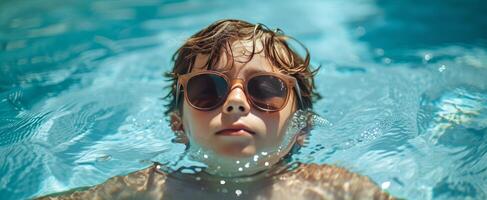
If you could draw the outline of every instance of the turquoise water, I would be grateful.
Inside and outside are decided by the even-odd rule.
[[[311,1],[303,3],[277,1],[232,3],[225,1],[73,1],[48,0],[42,1],[1,1],[0,7],[0,199],[20,199],[100,183],[112,176],[137,170],[150,165],[151,161],[169,161],[183,152],[185,147],[170,142],[173,137],[163,112],[165,102],[159,98],[165,94],[162,73],[171,68],[170,57],[186,38],[209,23],[222,18],[238,18],[279,28],[299,39],[310,49],[313,63],[323,65],[317,79],[318,90],[324,98],[315,104],[316,111],[334,125],[313,130],[307,144],[292,158],[304,162],[335,164],[368,176],[393,195],[410,199],[487,199],[487,28],[486,3],[480,0],[450,1]]]

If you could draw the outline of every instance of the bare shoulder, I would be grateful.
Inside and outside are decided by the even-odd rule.
[[[165,181],[167,177],[166,174],[158,172],[155,165],[152,166],[123,176],[116,176],[109,179],[103,183],[95,186],[79,188],[64,192],[49,195],[37,198],[35,198],[41,200],[54,199],[135,199],[162,199]]]
[[[280,181],[273,185],[273,196],[278,197],[280,193],[284,196],[280,199],[288,199],[285,197],[292,193],[305,199],[396,199],[383,191],[372,181],[367,177],[349,171],[343,168],[324,164],[323,165],[313,164],[302,164],[299,168],[280,177]]]

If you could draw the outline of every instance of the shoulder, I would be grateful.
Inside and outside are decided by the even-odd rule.
[[[279,182],[274,185],[274,190],[281,190],[285,193],[292,192],[290,190],[297,195],[307,199],[322,199],[320,198],[329,199],[394,199],[394,198],[382,190],[372,181],[368,177],[357,174],[340,167],[324,164],[320,165],[316,164],[301,164],[298,168],[281,176]],[[278,194],[278,192],[273,194]]]
[[[161,199],[151,195],[157,195],[162,197],[165,182],[167,175],[157,169],[157,164],[154,165],[138,171],[122,176],[116,176],[109,179],[101,184],[90,187],[77,188],[65,192],[57,193],[37,198],[42,200],[49,199],[133,199],[146,198],[150,197],[156,199]]]

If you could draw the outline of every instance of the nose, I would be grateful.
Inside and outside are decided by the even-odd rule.
[[[231,89],[230,93],[229,93],[225,102],[223,106],[223,113],[228,114],[235,114],[244,115],[250,112],[250,106],[247,100],[247,98],[243,90],[243,88],[241,84],[234,84]]]

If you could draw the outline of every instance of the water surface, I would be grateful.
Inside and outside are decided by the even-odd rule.
[[[315,129],[304,147],[292,158],[297,161],[334,164],[368,176],[393,195],[410,199],[487,199],[487,29],[486,3],[478,0],[458,1],[337,1],[282,2],[278,1],[232,3],[225,1],[69,1],[49,0],[24,2],[4,1],[0,3],[0,191],[1,199],[20,199],[100,183],[110,177],[134,171],[150,165],[151,161],[167,162],[184,152],[184,145],[170,143],[173,137],[163,112],[166,81],[161,75],[171,68],[170,57],[186,38],[215,20],[226,18],[240,18],[254,23],[261,22],[272,28],[279,28],[299,39],[311,50],[312,64],[323,66],[316,78],[317,88],[324,98],[315,104],[315,111],[334,125]]]

